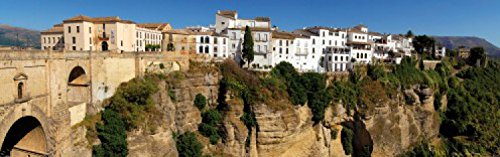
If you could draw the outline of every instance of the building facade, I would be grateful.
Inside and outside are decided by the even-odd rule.
[[[42,48],[46,50],[50,47],[51,50],[62,49],[70,51],[114,51],[119,52],[146,51],[146,44],[154,44],[161,45],[162,36],[161,31],[138,26],[135,22],[127,20],[123,20],[118,17],[99,17],[93,18],[86,16],[80,15],[64,20],[61,25],[56,25],[52,28],[41,33],[42,44]],[[59,42],[63,45],[54,45],[53,38],[55,37],[59,37],[63,40]],[[46,41],[45,45],[42,41]]]

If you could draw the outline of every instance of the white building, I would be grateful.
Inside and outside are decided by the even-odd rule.
[[[255,68],[262,67],[267,67],[273,65],[270,58],[271,38],[271,23],[270,18],[264,17],[257,17],[253,19],[239,19],[236,11],[218,11],[216,15],[215,32],[225,35],[229,36],[229,53],[230,57],[234,58],[237,62],[241,62],[241,54],[244,35],[246,26],[248,26],[252,32],[252,36],[254,40],[254,52],[255,50],[254,61],[250,65]]]
[[[203,54],[210,57],[219,58],[226,58],[230,57],[228,50],[229,50],[228,45],[229,40],[228,37],[214,32],[214,31],[209,30],[207,31],[203,31],[193,32],[196,42],[196,53],[199,54]]]
[[[64,45],[63,30],[64,32],[63,25],[61,24],[56,24],[58,25],[54,25],[51,29],[41,32],[41,49],[44,50],[62,50],[64,49]]]
[[[358,25],[353,28],[351,28],[347,30],[348,34],[347,46],[349,46],[351,55],[351,57],[356,63],[360,63],[365,64],[371,63],[373,55],[373,51],[372,46],[374,42],[372,42],[374,41],[369,39],[368,33],[368,29],[366,26],[362,25]]]
[[[325,71],[325,55],[327,51],[327,47],[334,47],[345,48],[347,41],[347,31],[335,28],[325,27],[312,27],[293,31],[295,33],[305,37],[308,37],[309,39],[310,46],[308,46],[308,54],[305,58],[306,65],[302,65],[306,71],[323,72]]]
[[[350,50],[349,48],[335,47],[331,46],[333,47],[327,47],[325,56],[326,70],[326,71],[333,72],[345,72],[351,69],[352,69],[352,64]]]

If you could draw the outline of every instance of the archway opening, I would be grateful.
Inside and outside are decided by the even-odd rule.
[[[71,71],[68,79],[68,83],[69,85],[73,85],[78,86],[87,85],[88,81],[85,70],[81,67],[79,66],[75,66]]]
[[[79,104],[80,103],[85,102],[88,100],[90,91],[87,87],[89,86],[90,82],[85,71],[82,67],[78,66],[76,66],[70,72],[68,80],[67,101],[71,103],[75,103]]]
[[[29,116],[23,117],[16,121],[10,128],[6,135],[0,151],[0,156],[29,156],[34,157],[43,156],[47,156],[47,144],[46,137],[40,122],[36,118]]]
[[[108,43],[105,41],[103,41],[101,45],[102,47],[102,51],[108,51]]]

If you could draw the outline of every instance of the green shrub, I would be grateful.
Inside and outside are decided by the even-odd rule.
[[[341,141],[343,148],[345,152],[345,155],[349,155],[353,153],[353,145],[352,147],[354,133],[349,127],[345,127],[345,125],[342,129],[341,134]]]
[[[197,139],[195,134],[191,132],[187,132],[177,137],[176,142],[176,146],[179,156],[180,157],[201,157],[202,155],[202,150],[203,146],[202,145]]]
[[[119,114],[115,111],[111,109],[104,109],[102,116],[103,124],[98,123],[96,126],[98,138],[100,139],[101,143],[100,145],[95,145],[93,148],[93,156],[100,157],[113,156],[117,156],[126,157],[128,154],[126,129],[125,124],[123,120]]]
[[[172,89],[168,89],[168,94],[170,98],[173,102],[176,102],[177,101],[176,92]]]
[[[202,108],[205,108],[206,104],[206,97],[200,93],[195,96],[194,104],[200,111],[204,109]]]
[[[219,129],[220,125],[221,127],[222,119],[222,115],[218,110],[214,109],[210,109],[202,113],[202,123],[200,123],[198,129],[201,134],[206,137],[209,137],[211,143],[214,144],[221,138],[221,132]]]

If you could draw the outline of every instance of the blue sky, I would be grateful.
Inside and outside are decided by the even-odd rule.
[[[285,1],[271,0],[178,0],[174,1],[168,0],[128,0],[1,0],[0,5],[0,24],[6,24],[39,30],[49,29],[53,24],[59,23],[64,19],[81,14],[92,16],[119,16],[123,19],[132,20],[138,22],[169,22],[176,28],[194,25],[205,25],[214,24],[215,11],[229,9],[238,11],[240,17],[249,18],[256,16],[270,16],[273,24],[285,30],[291,30],[304,27],[317,25],[339,27],[348,27],[361,23],[366,25],[373,31],[392,33],[404,33],[410,29],[417,34],[468,36],[476,36],[485,38],[494,44],[500,47],[500,0],[494,0],[289,0]]]

